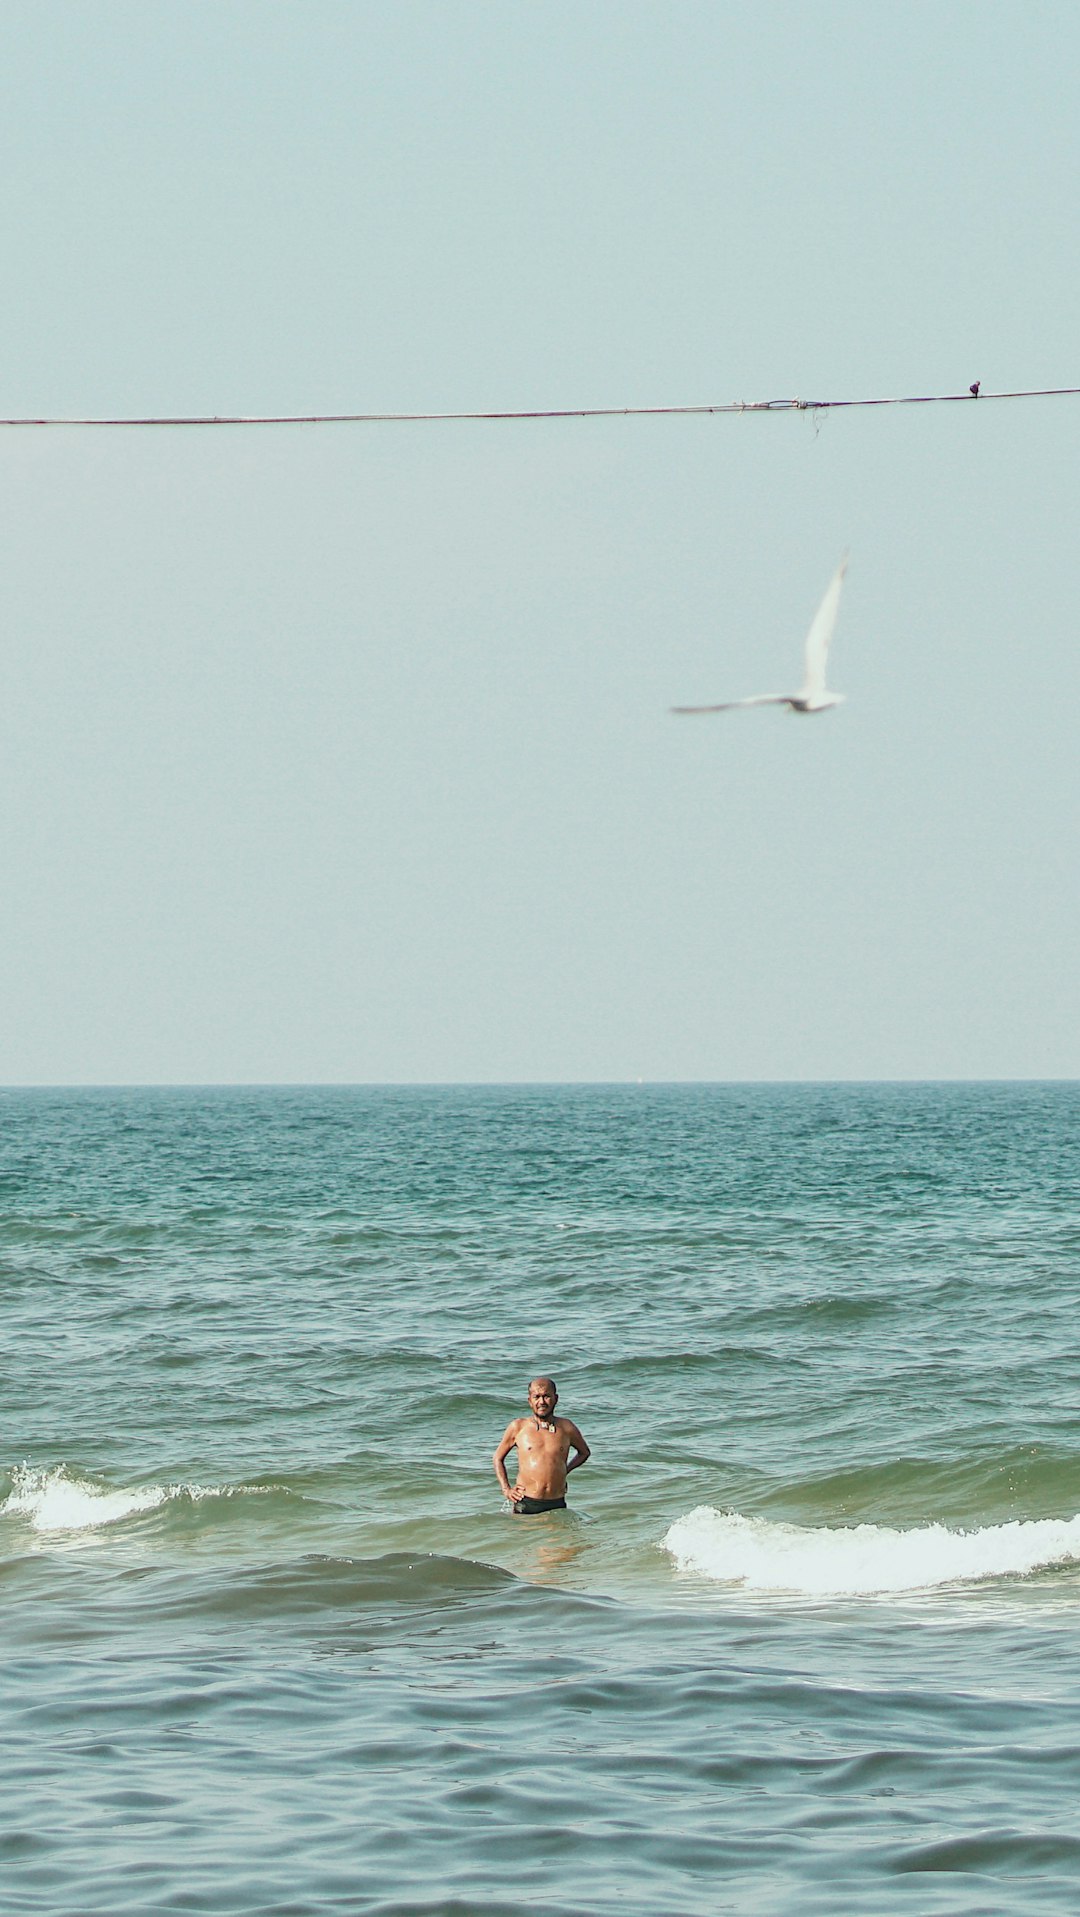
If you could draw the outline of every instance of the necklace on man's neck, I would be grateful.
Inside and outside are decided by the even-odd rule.
[[[538,1432],[543,1431],[554,1434],[557,1430],[557,1426],[554,1419],[548,1420],[542,1420],[533,1412],[534,1424]]]

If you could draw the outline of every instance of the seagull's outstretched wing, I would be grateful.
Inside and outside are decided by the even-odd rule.
[[[836,623],[841,589],[848,562],[848,554],[845,553],[825,592],[807,635],[805,650],[805,681],[800,697],[811,704],[817,703],[824,696],[828,649]]]
[[[706,705],[684,706],[677,706],[670,708],[672,713],[682,715],[694,715],[711,713],[772,703],[785,704],[790,703],[791,695],[768,694],[746,697],[739,700]]]

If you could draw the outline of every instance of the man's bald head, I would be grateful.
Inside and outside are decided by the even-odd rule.
[[[538,1376],[531,1381],[528,1388],[528,1396],[531,1403],[534,1395],[539,1392],[549,1394],[553,1403],[558,1400],[558,1394],[554,1379],[546,1376]]]

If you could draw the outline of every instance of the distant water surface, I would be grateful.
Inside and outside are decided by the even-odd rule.
[[[0,1479],[2,1650],[0,1912],[519,1917],[714,1917],[714,1913],[1073,1913],[1080,1905],[1080,1087],[1052,1085],[0,1091],[0,1233],[6,1447]],[[500,1503],[489,1454],[536,1372],[550,1373],[594,1449],[564,1516],[515,1521]]]

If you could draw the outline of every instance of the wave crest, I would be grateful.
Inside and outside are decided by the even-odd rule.
[[[1080,1514],[1068,1520],[1018,1521],[966,1531],[935,1524],[903,1531],[870,1524],[841,1528],[797,1526],[699,1506],[673,1523],[661,1541],[679,1568],[750,1591],[817,1596],[849,1596],[915,1592],[958,1583],[1029,1574],[1042,1569],[1080,1561]]]
[[[172,1500],[183,1499],[196,1503],[208,1498],[232,1495],[235,1487],[204,1487],[196,1484],[152,1485],[140,1487],[110,1488],[70,1474],[64,1464],[47,1469],[24,1466],[13,1469],[10,1494],[0,1507],[0,1517],[24,1517],[36,1532],[69,1533],[93,1531],[156,1508]]]

